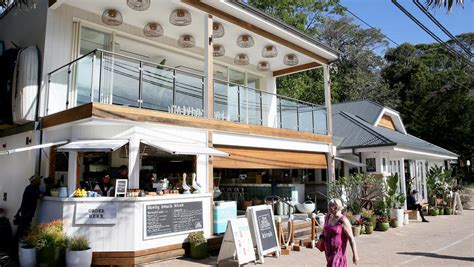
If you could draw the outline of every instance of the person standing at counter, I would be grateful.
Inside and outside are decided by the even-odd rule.
[[[122,179],[128,179],[128,167],[125,165],[123,165],[119,167],[119,177],[117,178]]]
[[[110,180],[110,176],[109,175],[105,175],[100,183],[95,186],[94,191],[103,196],[112,196],[112,194],[111,194],[114,188]]]
[[[29,178],[30,184],[26,187],[24,191],[20,208],[15,216],[14,224],[18,225],[17,231],[15,236],[17,242],[21,240],[28,231],[36,210],[37,204],[37,200],[43,197],[43,193],[39,189],[42,177],[34,175]]]

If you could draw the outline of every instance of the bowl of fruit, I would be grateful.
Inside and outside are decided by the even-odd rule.
[[[76,189],[73,194],[74,197],[87,197],[87,191],[84,189]]]

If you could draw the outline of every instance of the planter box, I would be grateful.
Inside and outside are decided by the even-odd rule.
[[[67,250],[66,255],[66,266],[69,267],[87,267],[91,266],[92,262],[92,249],[87,249],[89,250],[75,251]]]

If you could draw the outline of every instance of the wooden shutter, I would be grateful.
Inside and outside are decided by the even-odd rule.
[[[326,155],[323,153],[308,152],[302,151],[279,150],[256,148],[242,147],[214,146],[215,149],[229,153],[230,157],[214,157],[213,162],[213,168],[220,168],[245,169],[326,169],[327,167]]]

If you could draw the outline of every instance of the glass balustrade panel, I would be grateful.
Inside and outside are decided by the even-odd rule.
[[[53,114],[64,110],[67,108],[68,96],[68,68],[67,66],[50,75],[49,89],[48,98],[47,115]]]
[[[241,122],[251,124],[256,124],[261,125],[261,109],[260,96],[260,92],[256,90],[244,87],[240,87],[240,108]]]
[[[144,108],[168,112],[173,104],[173,70],[162,66],[144,64],[142,74],[142,101],[143,99],[142,107]]]
[[[203,116],[203,78],[199,76],[179,71],[176,71],[175,81],[176,99],[176,106],[180,109],[182,114],[183,114],[201,117]]]
[[[298,103],[289,99],[281,98],[280,102],[281,122],[281,127],[286,129],[297,130],[297,107]]]
[[[278,128],[279,126],[277,123],[277,96],[272,94],[267,93],[262,91],[262,124],[265,126],[269,127]]]
[[[313,110],[312,112],[313,107],[310,105],[302,103],[298,103],[298,111],[299,131],[309,132],[313,132]]]
[[[88,56],[77,61],[71,65],[72,75],[73,75],[72,80],[75,87],[71,88],[71,92],[76,92],[71,94],[71,103],[70,107],[77,106],[91,102],[91,94],[93,78],[92,71],[93,58],[93,54]],[[98,93],[96,90],[94,97],[94,99],[98,99]],[[95,62],[94,66],[98,67],[100,66],[100,62]],[[97,82],[99,78],[97,74],[95,78]]]
[[[214,83],[214,118],[217,119],[229,121],[234,121],[234,122],[238,121],[238,101],[237,88],[233,87],[229,88],[226,82],[216,81]]]
[[[314,114],[314,129],[315,127],[314,133],[323,134],[327,134],[327,127],[326,112],[326,108],[322,107],[315,107],[313,112]]]
[[[138,107],[139,105],[138,101],[139,97],[139,70],[140,66],[139,61],[115,55],[104,53],[103,60],[101,78],[101,88],[102,102],[111,104],[128,106],[133,107]]]

